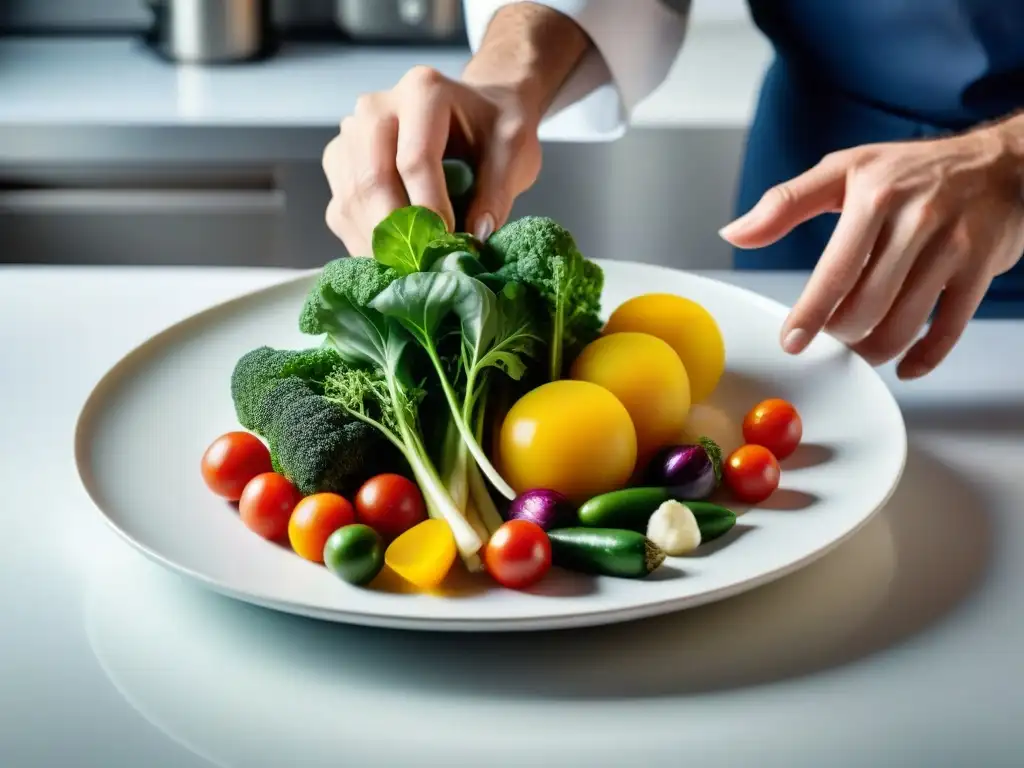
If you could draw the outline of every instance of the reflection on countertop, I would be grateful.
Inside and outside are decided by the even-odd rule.
[[[730,696],[734,714],[752,688],[760,689],[745,736],[756,741],[772,725],[772,695],[802,677],[808,696],[827,696],[846,667],[893,648],[956,610],[983,577],[993,546],[982,493],[919,445],[912,445],[904,478],[888,506],[845,544],[801,571],[736,598],[660,618],[593,629],[531,634],[456,634],[386,631],[324,623],[258,609],[198,589],[128,551],[92,574],[86,601],[87,633],[99,663],[126,700],[165,734],[216,765],[285,765],[301,743],[304,765],[373,764],[408,764],[427,755],[448,755],[446,765],[472,764],[500,744],[489,765],[521,765],[540,748],[604,766],[677,754],[681,729],[701,729],[701,741],[728,740],[734,724],[715,720],[714,698]]]

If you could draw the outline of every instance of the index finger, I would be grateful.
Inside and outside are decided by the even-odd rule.
[[[876,243],[885,218],[862,196],[852,196],[845,205],[831,237],[803,291],[783,325],[782,334],[782,345],[787,352],[795,354],[803,350],[822,329],[839,303],[854,287]]]
[[[444,87],[445,79],[429,70],[424,74],[409,74],[413,81],[401,89],[397,109],[399,121],[396,164],[411,205],[424,206],[438,213],[444,220],[449,231],[454,230],[454,213],[447,189],[442,163],[448,140],[451,118],[452,97],[450,90]]]
[[[838,211],[842,205],[845,182],[846,168],[840,162],[822,162],[800,175],[770,188],[748,212],[722,229],[719,234],[731,244],[740,248],[756,248],[768,246],[780,239],[798,225],[822,213]]]

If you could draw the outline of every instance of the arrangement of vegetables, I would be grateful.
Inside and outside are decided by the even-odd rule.
[[[212,443],[202,458],[202,475],[211,492],[238,503],[239,518],[251,531],[269,540],[287,542],[295,553],[354,585],[370,585],[385,568],[421,590],[437,589],[460,559],[469,572],[484,571],[505,588],[526,589],[540,581],[553,565],[586,573],[643,579],[670,557],[682,556],[731,530],[736,514],[712,498],[721,492],[743,502],[762,502],[779,486],[780,464],[803,438],[799,414],[786,401],[769,400],[755,406],[743,421],[744,446],[725,458],[713,439],[682,440],[691,406],[712,394],[725,369],[724,343],[714,318],[693,300],[665,294],[639,295],[614,310],[606,324],[600,318],[603,271],[581,254],[569,232],[549,218],[530,216],[509,222],[485,242],[447,230],[441,218],[424,207],[398,209],[378,225],[372,237],[372,258],[341,258],[324,266],[298,315],[299,329],[319,341],[297,351],[259,347],[239,358],[229,384],[241,431],[228,432]]]

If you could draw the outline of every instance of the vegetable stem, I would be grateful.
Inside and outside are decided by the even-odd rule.
[[[468,470],[468,475],[470,494],[480,515],[481,520],[488,531],[492,535],[503,525],[504,521],[490,494],[484,479],[476,465],[469,465]],[[474,435],[478,443],[482,442],[486,412],[487,393],[485,389],[480,398],[480,405],[474,423]],[[473,407],[467,399],[467,421],[471,416]]]
[[[486,486],[484,479],[475,463],[467,467],[471,501],[475,504],[481,520],[489,534],[494,534],[504,522],[497,507],[494,503]]]
[[[432,465],[424,459],[426,452],[416,432],[408,423],[408,415],[401,409],[396,409],[396,416],[399,429],[408,448],[405,452],[406,458],[421,489],[427,502],[428,511],[433,510],[435,516],[445,521],[451,529],[461,556],[469,569],[474,570],[479,567],[479,558],[477,554],[483,545],[483,541],[451,499]],[[389,379],[388,386],[394,402],[400,402],[394,379]]]
[[[549,373],[551,381],[556,381],[561,378],[562,370],[562,338],[564,331],[564,323],[563,310],[560,303],[553,314],[552,342],[549,346],[549,360],[550,368]]]
[[[467,500],[466,513],[467,520],[472,528],[484,539],[489,539],[490,533],[486,528],[479,515],[475,506],[472,498]]]
[[[459,432],[480,469],[501,494],[510,500],[515,499],[516,493],[500,475],[486,456],[464,419],[455,394],[448,380],[441,362],[435,350],[431,347],[427,347],[428,354],[434,365],[440,379],[443,390],[454,420]]]
[[[340,406],[346,410],[349,414],[380,431],[394,446],[404,453],[406,453],[406,447],[398,436],[390,429],[386,427],[380,422],[362,412],[353,409],[349,407],[339,399],[330,397],[326,397],[327,400]]]

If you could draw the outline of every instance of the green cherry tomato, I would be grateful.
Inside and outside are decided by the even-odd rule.
[[[323,557],[325,565],[332,573],[347,582],[357,585],[365,585],[378,575],[384,563],[384,547],[381,537],[369,526],[357,523],[343,526],[334,531],[328,538],[324,547]]]

